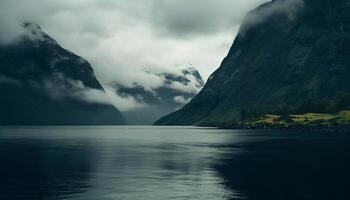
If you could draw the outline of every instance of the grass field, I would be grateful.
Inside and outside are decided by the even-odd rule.
[[[335,114],[321,113],[307,113],[299,115],[288,115],[284,116],[276,115],[266,115],[262,117],[253,120],[249,120],[238,123],[238,126],[249,128],[262,127],[279,127],[283,128],[294,127],[319,127],[317,126],[328,127],[350,126],[350,110],[345,110]]]

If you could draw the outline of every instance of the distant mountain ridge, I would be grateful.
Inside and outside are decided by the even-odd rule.
[[[130,124],[151,124],[160,117],[177,109],[187,103],[201,90],[204,85],[204,82],[198,70],[190,64],[177,66],[170,70],[165,72],[163,71],[150,70],[144,71],[148,74],[157,77],[161,80],[162,84],[156,87],[150,89],[145,87],[141,84],[135,82],[130,86],[126,86],[119,84],[114,85],[115,90],[118,95],[124,98],[132,98],[136,101],[144,106],[140,108],[129,111],[125,111],[123,114]]]
[[[219,69],[213,73],[201,92],[189,103],[178,111],[158,120],[155,124],[160,125],[190,125],[221,126],[261,117],[267,114],[287,115],[292,114],[299,114],[311,112],[328,113],[335,113],[350,107],[350,0],[306,0],[302,1],[296,0],[275,0],[261,6],[248,14],[234,43],[227,56],[223,61]]]
[[[40,29],[38,25],[31,23],[25,23],[22,27],[28,31],[20,41],[13,44],[0,46],[0,89],[1,93],[0,104],[0,125],[113,125],[126,124],[120,112],[108,101],[108,97],[105,93],[103,88],[96,78],[93,70],[89,63],[84,59],[64,49],[54,40]]]

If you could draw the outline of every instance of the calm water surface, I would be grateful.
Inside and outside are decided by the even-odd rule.
[[[349,185],[350,155],[349,138],[343,133],[276,132],[240,131],[184,127],[32,127],[8,128],[2,127],[0,131],[0,200],[21,199],[96,200],[130,200],[203,199],[217,200],[246,198],[251,199],[319,199],[331,197],[335,199],[346,199]]]

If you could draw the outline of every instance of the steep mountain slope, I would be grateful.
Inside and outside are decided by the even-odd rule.
[[[0,89],[1,93],[0,104],[0,125],[94,125],[125,124],[124,120],[121,114],[108,100],[108,98],[99,82],[97,81],[92,68],[88,62],[82,58],[60,47],[55,41],[42,31],[39,26],[29,23],[25,23],[22,27],[28,31],[20,41],[10,45],[4,46],[0,46]]]
[[[248,14],[235,41],[228,55],[223,61],[219,69],[211,76],[201,92],[188,104],[180,110],[162,118],[155,123],[168,125],[181,124],[212,125],[217,126],[255,118],[268,114],[297,114],[311,112],[331,113],[346,109],[350,104],[350,0],[275,0],[261,6]]]

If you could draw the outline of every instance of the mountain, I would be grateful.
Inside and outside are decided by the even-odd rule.
[[[122,112],[129,124],[151,124],[162,116],[178,109],[188,102],[201,90],[204,85],[204,82],[198,70],[190,64],[175,67],[170,71],[165,72],[163,71],[148,70],[145,72],[151,76],[157,76],[163,82],[157,87],[149,89],[136,82],[130,86],[126,86],[119,84],[114,85],[115,90],[118,95],[124,98],[132,98],[137,102],[142,105],[140,108],[136,108],[128,111]]]
[[[350,99],[350,0],[275,0],[262,5],[248,14],[245,19],[231,49],[218,70],[214,72],[200,93],[189,103],[178,111],[158,120],[155,124],[160,125],[192,125],[215,126],[227,126],[231,124],[237,124],[247,121],[265,120],[278,120],[284,116],[295,122],[292,114],[301,116],[308,113],[328,113],[337,116],[340,111],[349,109]],[[268,114],[274,114],[276,119],[264,117]],[[304,121],[308,121],[306,116]]]
[[[54,40],[42,31],[40,27],[31,23],[26,23],[22,26],[26,31],[21,40],[13,44],[0,46],[0,89],[1,93],[0,104],[0,125],[109,125],[126,124],[120,112],[110,102],[102,87],[96,78],[93,69],[87,61],[80,57],[64,49]]]

